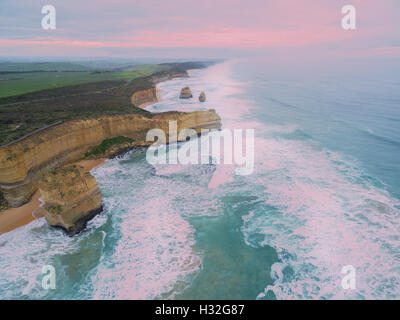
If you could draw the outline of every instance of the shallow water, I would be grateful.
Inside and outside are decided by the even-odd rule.
[[[194,165],[149,165],[143,152],[131,152],[120,158],[109,160],[92,171],[103,193],[105,211],[89,223],[87,230],[78,236],[70,238],[48,227],[42,219],[0,236],[0,298],[38,298],[91,299],[115,298],[140,299],[195,299],[400,298],[400,245],[398,232],[400,219],[400,173],[399,166],[400,146],[399,111],[400,94],[393,89],[399,84],[394,80],[376,83],[367,78],[340,80],[334,78],[274,79],[268,74],[268,62],[229,61],[204,70],[192,71],[190,79],[177,79],[160,84],[163,101],[148,107],[151,111],[215,109],[221,117],[224,129],[255,129],[255,166],[253,174],[246,176],[235,175],[234,166],[218,164]],[[55,265],[57,273],[57,289],[47,291],[41,288],[41,268],[47,264]],[[357,272],[357,289],[348,291],[341,287],[342,265],[354,265]],[[191,87],[195,99],[184,101],[178,100],[179,90],[187,84]],[[198,103],[197,97],[203,89],[208,98],[205,104]]]

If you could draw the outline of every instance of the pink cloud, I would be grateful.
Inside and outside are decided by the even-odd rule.
[[[392,47],[378,47],[367,50],[363,50],[359,52],[360,55],[369,56],[376,56],[395,57],[400,58],[400,46],[394,46]]]
[[[243,28],[216,28],[212,30],[205,30],[196,32],[186,31],[164,31],[142,30],[135,35],[127,37],[117,37],[113,40],[107,41],[74,40],[70,39],[50,38],[37,38],[29,40],[0,39],[0,46],[41,45],[67,46],[99,48],[104,47],[117,48],[115,47],[126,48],[157,47],[161,48],[176,47],[174,48],[185,47],[198,48],[202,47],[219,48],[250,48],[292,46],[300,46],[318,43],[332,42],[335,39],[353,37],[350,33],[339,32],[333,28],[328,28],[321,32],[316,32],[310,29],[296,30],[274,30]]]
[[[38,51],[53,48],[52,52],[62,53],[74,47],[77,52],[91,50],[95,52],[108,49],[153,48],[190,48],[243,49],[293,47],[310,47],[330,45],[335,48],[341,47],[345,50],[364,50],[371,47],[390,47],[397,44],[400,34],[396,13],[400,7],[397,0],[387,0],[380,2],[373,0],[353,0],[348,2],[354,4],[357,10],[357,31],[345,32],[340,26],[341,14],[342,1],[298,0],[249,0],[245,2],[237,0],[207,0],[195,2],[184,0],[175,0],[167,1],[151,0],[136,2],[120,0],[111,2],[103,0],[89,1],[79,4],[79,10],[74,9],[78,0],[71,0],[71,4],[56,4],[60,20],[55,31],[45,32],[37,27],[36,31],[28,32],[17,28],[14,35],[0,37],[0,48],[6,53],[8,48],[17,52],[19,48],[34,48]],[[376,50],[376,54],[388,54],[390,49]]]

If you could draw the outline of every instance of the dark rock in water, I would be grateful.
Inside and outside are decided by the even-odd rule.
[[[199,96],[199,101],[201,102],[205,102],[206,100],[206,96],[204,92],[205,91],[202,91]]]
[[[183,88],[182,88],[179,99],[188,99],[193,97],[192,93],[189,87],[187,86]]]

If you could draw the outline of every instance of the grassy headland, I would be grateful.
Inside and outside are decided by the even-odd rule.
[[[24,94],[44,90],[58,88],[66,86],[105,81],[134,79],[142,77],[150,76],[157,73],[171,71],[175,68],[173,64],[145,64],[136,66],[110,69],[108,68],[95,68],[73,63],[61,63],[57,62],[51,63],[12,63],[4,62],[0,64],[0,98]]]
[[[130,100],[132,93],[154,87],[154,80],[160,77],[183,74],[189,69],[205,67],[207,64],[196,62],[152,64],[129,66],[123,68],[105,69],[94,68],[78,64],[77,63],[0,63],[0,145],[6,144],[46,126],[65,120],[98,117],[104,115],[135,113],[151,116],[148,112],[133,105]]]

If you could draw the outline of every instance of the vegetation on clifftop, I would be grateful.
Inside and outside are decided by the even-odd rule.
[[[110,148],[112,146],[124,143],[129,143],[133,142],[133,140],[127,137],[121,136],[103,140],[100,145],[97,146],[93,148],[91,152],[88,152],[84,155],[87,157],[91,155],[95,155],[104,154],[106,150]]]

